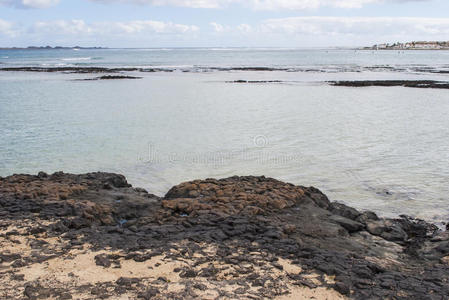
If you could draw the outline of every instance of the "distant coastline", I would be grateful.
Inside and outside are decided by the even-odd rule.
[[[403,43],[399,42],[393,43],[387,43],[377,44],[370,46],[352,48],[354,47],[338,47],[318,48],[316,49],[339,50],[348,50],[352,49],[355,50],[449,50],[449,41],[412,41]],[[71,47],[59,46],[28,46],[26,47],[0,47],[0,50],[97,50],[112,49],[108,47],[87,47],[75,46]],[[126,49],[147,49],[145,48],[123,48]],[[300,49],[313,49],[311,48],[297,48]],[[199,49],[196,47],[191,47],[194,49]],[[234,49],[239,49],[239,47],[235,47]],[[254,49],[260,49],[255,47]]]
[[[0,50],[71,50],[90,49],[88,50],[97,49],[107,49],[109,48],[101,47],[84,47],[76,46],[72,47],[54,46],[56,47],[48,46],[30,46],[26,47],[0,47]]]
[[[391,44],[388,43],[378,44],[368,47],[360,48],[363,50],[449,50],[449,41],[413,41],[411,42],[401,43],[399,42]]]

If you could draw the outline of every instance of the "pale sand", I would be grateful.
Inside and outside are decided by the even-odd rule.
[[[281,296],[274,298],[277,300],[308,300],[312,299],[323,300],[341,300],[348,299],[337,292],[333,290],[320,287],[312,289],[305,287],[292,286],[290,289],[290,294]]]
[[[0,288],[0,295],[6,295],[13,298],[23,296],[24,282],[39,282],[44,286],[65,287],[72,292],[73,299],[92,299],[92,295],[85,295],[81,293],[77,293],[75,288],[83,285],[100,283],[115,282],[121,277],[138,278],[145,282],[151,282],[161,277],[167,280],[166,292],[178,292],[184,290],[186,279],[180,277],[173,269],[191,266],[195,259],[201,258],[201,254],[195,253],[192,258],[179,259],[175,261],[169,259],[164,255],[156,256],[144,262],[138,262],[131,260],[119,259],[121,268],[114,268],[114,264],[109,268],[95,265],[95,256],[101,254],[124,254],[107,250],[95,252],[90,250],[90,245],[85,244],[81,250],[73,249],[57,257],[48,260],[42,263],[36,263],[25,267],[13,268],[10,263],[2,265],[2,271],[11,270],[16,274],[24,276],[24,281],[13,282],[4,278],[0,282],[4,288],[8,285],[16,289],[6,292]],[[292,264],[289,260],[279,258],[278,263],[282,266],[282,270],[276,268],[269,274],[275,277],[285,279],[289,293],[275,298],[279,300],[294,299],[316,299],[320,300],[331,299],[347,299],[336,291],[322,287],[312,289],[304,286],[297,286],[288,283],[288,274],[298,274],[303,271],[299,266]],[[233,279],[232,272],[238,266],[217,262],[212,264],[221,271],[217,275],[218,281],[209,281],[205,278],[195,278],[195,282],[203,284],[208,288],[204,291],[198,291],[199,299],[214,299],[219,296],[218,290],[233,291],[240,287],[234,284],[223,285],[222,281]],[[19,253],[22,257],[30,255],[34,251],[28,243],[36,238],[31,236],[15,236],[11,239],[0,237],[1,252],[10,254]],[[61,249],[65,242],[58,238],[47,238],[44,233],[38,238],[49,243],[53,249]],[[136,295],[131,292],[107,299],[125,300],[136,299]],[[213,255],[217,250],[215,246],[203,245],[203,251],[208,255]],[[317,274],[308,274],[303,277],[320,286]],[[240,267],[252,268],[261,274],[268,272],[259,266],[248,264]],[[195,266],[199,268],[209,266],[211,262]],[[333,283],[333,278],[325,277],[327,283]],[[254,252],[250,254],[263,257],[262,253]],[[256,287],[251,287],[251,291],[256,291]],[[15,243],[11,240],[19,241],[21,243]]]

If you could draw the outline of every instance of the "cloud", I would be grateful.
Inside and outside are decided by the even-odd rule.
[[[166,6],[190,7],[193,8],[218,8],[226,6],[231,3],[237,0],[89,0],[93,2],[106,3],[111,3],[115,2],[119,3],[136,4],[143,5]]]
[[[153,21],[150,20],[146,21],[131,21],[127,22],[105,23],[110,26],[111,33],[115,32],[120,33],[127,33],[131,34],[149,32],[161,34],[179,34],[198,31],[200,28],[194,25],[176,24],[171,22],[167,22]]]
[[[36,22],[28,27],[23,29],[19,40],[26,45],[30,44],[70,45],[98,45],[114,47],[142,47],[166,44],[181,46],[187,40],[194,38],[200,28],[194,25],[190,25],[150,20],[134,20],[122,22],[87,22],[83,20],[56,20],[54,21],[44,21]]]
[[[356,8],[359,8],[367,4],[380,3],[397,3],[418,2],[433,1],[431,0],[89,0],[94,2],[107,3],[117,2],[121,3],[162,6],[174,6],[196,8],[223,8],[232,4],[236,4],[258,10],[293,10],[316,9],[322,7]]]
[[[430,35],[444,35],[449,33],[449,18],[418,18],[398,17],[394,18],[388,17],[294,17],[290,18],[269,19],[265,21],[259,26],[259,30],[263,32],[288,34],[299,35],[353,35],[401,35],[406,38],[409,36]]]
[[[226,27],[222,25],[215,22],[211,22],[210,24],[213,28],[214,31],[218,33],[224,32],[225,31],[231,28],[227,27]]]
[[[296,17],[267,19],[256,24],[248,24],[232,25],[213,22],[201,30],[198,26],[171,22],[166,22],[151,20],[134,20],[122,22],[87,22],[83,20],[65,20],[36,22],[32,25],[19,27],[11,22],[0,20],[0,36],[4,38],[4,43],[17,45],[20,41],[25,44],[98,45],[114,47],[179,46],[280,46],[293,47],[316,46],[357,46],[370,45],[383,42],[391,42],[417,40],[446,40],[449,35],[449,18],[375,17],[330,17],[317,16],[313,17]]]
[[[198,26],[190,25],[178,24],[170,22],[165,22],[149,20],[138,20],[123,22],[101,22],[89,24],[82,20],[71,20],[69,21],[64,20],[43,22],[37,22],[31,27],[30,32],[42,34],[65,35],[129,35],[152,34],[180,34],[199,31]]]
[[[60,2],[58,1],[60,0],[0,0],[0,5],[9,6],[17,8],[46,8],[55,5]]]
[[[246,24],[241,24],[237,26],[237,30],[238,30],[243,33],[250,33],[252,31],[252,27],[250,25]]]
[[[13,24],[7,21],[0,19],[0,36],[5,35],[3,36],[12,37],[16,36],[17,33],[13,26]]]
[[[47,35],[79,35],[90,34],[94,32],[94,29],[90,26],[86,24],[83,20],[72,20],[68,21],[63,20],[44,22],[37,22],[30,28],[29,33],[35,33]]]
[[[237,26],[233,27],[228,25],[224,25],[214,22],[209,23],[215,33],[238,33],[236,34],[243,33],[248,33],[252,32],[252,28],[250,25],[246,24],[241,24]]]
[[[168,21],[166,22],[154,20],[107,21],[103,22],[89,22],[81,19],[67,20],[39,21],[26,25],[22,23],[16,24],[0,19],[0,44],[6,47],[25,47],[31,45],[49,45],[72,46],[76,45],[87,46],[128,47],[179,47],[191,45],[200,35],[200,29],[197,25],[182,24]]]
[[[112,3],[122,3],[142,5],[165,6],[171,6],[195,8],[224,8],[232,4],[235,4],[257,10],[293,10],[316,9],[322,7],[358,8],[367,4],[378,3],[397,3],[418,2],[433,1],[431,0],[89,0],[91,1],[105,4]],[[47,8],[58,4],[61,0],[0,0],[0,5],[8,6],[18,8]]]
[[[415,40],[446,40],[449,35],[449,18],[422,18],[400,17],[396,18],[386,17],[328,17],[316,16],[314,17],[297,17],[270,19],[265,20],[255,25],[242,24],[237,26],[229,26],[212,23],[215,28],[215,33],[218,37],[217,41],[237,41],[245,44],[260,46],[285,46],[289,47],[318,46],[361,46],[384,42],[391,42]]]

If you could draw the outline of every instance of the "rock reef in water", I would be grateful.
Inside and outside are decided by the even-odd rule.
[[[76,80],[79,81],[87,81],[104,80],[112,80],[131,79],[142,79],[142,77],[131,76],[121,75],[103,75],[105,76],[93,77],[95,78],[81,79]]]
[[[283,81],[279,80],[235,80],[233,81],[226,81],[226,83],[240,83],[244,84],[249,83],[257,84],[262,83],[283,83]]]
[[[361,81],[333,81],[328,83],[334,86],[359,87],[377,86],[386,87],[398,86],[416,88],[424,88],[445,89],[449,89],[449,82],[436,81],[428,80],[376,80],[372,81],[368,80]]]
[[[118,67],[119,68],[97,67],[5,67],[0,69],[0,71],[13,72],[41,72],[52,73],[56,72],[69,73],[83,74],[108,73],[131,72],[173,72],[173,69],[150,68]]]
[[[268,298],[287,299],[346,299],[445,299],[449,293],[449,233],[423,221],[403,216],[397,219],[380,218],[371,212],[361,212],[344,204],[332,202],[316,188],[299,186],[264,177],[233,177],[219,180],[211,179],[192,181],[173,187],[165,197],[161,198],[129,185],[124,176],[110,173],[94,173],[75,175],[59,172],[51,175],[15,175],[0,179],[0,295],[9,299],[43,299],[47,298],[70,299],[115,299],[121,297],[133,299],[264,299]]]

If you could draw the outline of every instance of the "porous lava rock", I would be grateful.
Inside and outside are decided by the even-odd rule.
[[[172,188],[166,195],[161,205],[176,212],[192,215],[206,214],[211,213],[226,216],[239,214],[262,215],[294,206],[311,200],[320,207],[327,208],[330,203],[326,196],[318,190],[314,188],[308,188],[282,182],[271,178],[250,176],[240,177],[235,176],[230,178],[218,180],[214,179],[198,180],[181,184]]]

